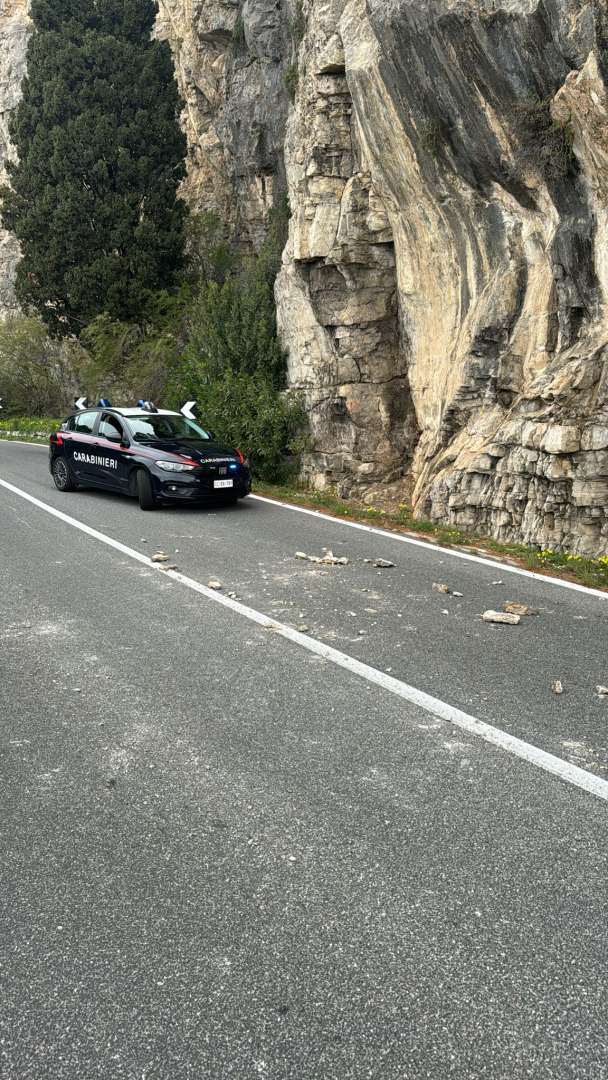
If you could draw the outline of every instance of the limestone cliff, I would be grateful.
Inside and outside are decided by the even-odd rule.
[[[289,355],[289,382],[304,391],[313,439],[303,470],[316,484],[412,499],[418,513],[507,539],[598,554],[608,552],[608,20],[606,0],[302,0],[160,0],[159,30],[172,43],[190,147],[186,195],[194,208],[215,211],[239,244],[258,248],[271,207],[286,189],[293,216],[276,293],[280,330]],[[0,0],[0,33],[4,40],[0,109],[3,153],[7,152],[6,113],[13,104],[23,60],[27,0]],[[3,281],[9,279],[15,253],[1,249]]]
[[[401,477],[404,492],[411,482],[418,513],[500,537],[587,552],[608,552],[608,102],[606,86],[606,6],[577,0],[458,0],[315,0],[309,7],[296,106],[289,118],[286,154],[293,219],[278,296],[283,335],[289,347],[292,383],[307,388],[316,446],[307,466],[318,482],[338,482],[343,488]]]
[[[184,119],[189,145],[189,172],[183,192],[194,210],[213,211],[226,226],[228,233],[244,246],[258,248],[264,237],[266,220],[280,193],[285,191],[283,155],[284,131],[289,102],[283,78],[291,48],[289,11],[276,0],[159,0],[158,34],[170,41],[174,53],[177,79],[186,105]]]

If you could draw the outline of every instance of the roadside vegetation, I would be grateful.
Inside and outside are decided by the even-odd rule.
[[[288,229],[287,201],[279,199],[267,219],[267,239],[258,252],[237,247],[215,214],[188,214],[178,190],[185,173],[186,143],[178,121],[182,110],[168,45],[151,36],[157,5],[151,0],[78,0],[32,0],[33,27],[22,99],[11,120],[11,133],[18,153],[17,162],[9,166],[9,186],[1,191],[3,223],[20,241],[22,256],[17,273],[17,296],[23,313],[0,324],[0,392],[4,430],[15,430],[16,417],[34,418],[66,413],[78,395],[129,403],[144,397],[172,407],[194,398],[201,423],[250,454],[258,475],[269,481],[293,475],[304,419],[300,402],[285,386],[286,359],[277,338],[273,288]]]

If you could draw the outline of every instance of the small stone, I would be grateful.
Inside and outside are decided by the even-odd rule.
[[[518,602],[505,602],[503,606],[505,612],[521,616],[529,616],[536,613],[526,605]]]
[[[177,565],[173,564],[168,564],[164,565],[161,565],[159,568],[160,570],[165,572],[172,571],[176,571],[179,569]]]
[[[463,593],[462,593],[458,591],[454,591],[452,595],[456,597],[463,597]]]
[[[608,696],[608,686],[598,685],[596,687],[597,694],[600,696]]]
[[[299,632],[303,633],[307,633],[309,631],[309,627],[306,624],[302,623],[304,624],[299,624],[297,628]]]
[[[148,542],[147,539],[143,538],[141,538],[141,542],[143,543],[147,543]]]
[[[432,589],[437,592],[445,594],[449,594],[450,590],[447,584],[434,582],[432,585]]]
[[[74,693],[81,693],[81,689],[80,687],[71,688]]]
[[[159,551],[152,555],[151,560],[154,563],[159,563],[168,562],[168,556],[163,552]]]
[[[494,623],[509,625],[516,625],[520,623],[520,615],[518,614],[506,612],[498,612],[491,610],[487,610],[481,616],[484,621]]]
[[[208,588],[215,591],[219,591],[223,589],[222,583],[215,579],[211,579],[207,585]]]
[[[552,692],[560,696],[563,692],[563,686],[561,680],[554,680],[551,685]]]
[[[447,615],[449,615],[449,610],[447,609],[442,609],[442,614]]]
[[[394,563],[386,559],[378,558],[373,563],[374,567],[379,568],[389,568],[396,567]]]

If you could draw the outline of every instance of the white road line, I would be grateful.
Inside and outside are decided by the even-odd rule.
[[[459,559],[480,564],[491,569],[524,577],[546,585],[552,585],[608,600],[608,592],[558,578],[536,573],[482,556],[475,555],[452,548],[448,548],[403,534],[357,522],[347,520],[319,511],[263,496],[253,494],[248,498],[286,510],[297,512],[347,527],[374,534],[386,539],[408,544],[433,552]],[[4,440],[15,444],[37,446],[42,449],[49,449],[45,444],[20,442],[16,440]]]
[[[384,538],[423,548],[429,551],[480,564],[497,571],[519,575],[545,584],[557,586],[608,600],[608,592],[561,579],[550,577],[481,556],[475,555],[452,548],[448,548],[402,534],[357,522],[346,520],[315,510],[257,495],[251,495],[250,498],[284,509],[295,511],[351,528],[378,535]]]
[[[89,536],[177,582],[287,640],[400,698],[465,731],[601,799],[608,801],[608,781],[594,775],[508,733],[476,718],[412,686],[268,617],[262,613],[207,587],[177,571],[163,571],[145,555],[86,525],[0,478],[0,486]]]

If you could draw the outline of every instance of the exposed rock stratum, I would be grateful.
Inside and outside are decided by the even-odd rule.
[[[289,356],[289,384],[302,390],[309,410],[312,440],[303,471],[316,485],[412,501],[418,514],[507,540],[594,554],[608,553],[608,12],[605,0],[353,0],[275,0],[160,0],[159,33],[170,39],[186,107],[184,119],[190,150],[185,194],[195,209],[216,211],[239,244],[257,249],[263,238],[269,211],[286,190],[291,208],[289,236],[276,289],[280,332]],[[0,1],[0,35],[4,44],[0,90],[1,144],[7,153],[6,115],[15,102],[24,56],[26,2]],[[2,240],[0,297],[6,306],[16,250]]]

